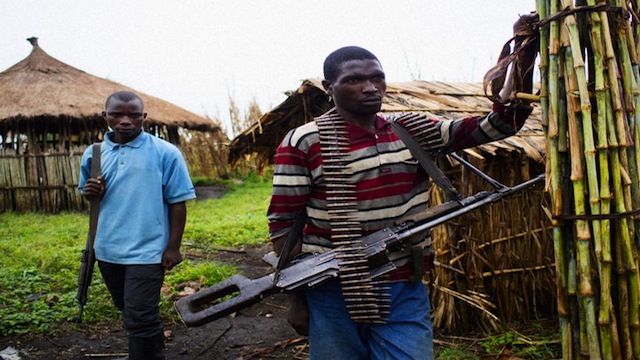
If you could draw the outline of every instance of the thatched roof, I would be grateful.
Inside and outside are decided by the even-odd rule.
[[[230,162],[235,162],[246,154],[255,154],[264,161],[272,162],[276,147],[289,130],[294,127],[310,121],[332,107],[319,79],[306,79],[296,91],[291,92],[286,100],[269,112],[265,113],[259,120],[232,141],[230,151]],[[418,81],[387,84],[387,95],[383,100],[382,113],[407,112],[426,112],[439,119],[449,120],[474,115],[482,115],[490,112],[492,103],[485,97],[481,83],[453,83]],[[545,150],[544,136],[542,131],[540,109],[534,105],[534,112],[527,121],[523,129],[516,135],[503,140],[482,145],[465,151],[470,154],[481,157],[494,156],[501,152],[514,152],[523,153],[537,162],[542,163]]]
[[[158,98],[140,92],[115,82],[94,76],[64,63],[48,55],[37,43],[37,38],[29,38],[34,49],[26,58],[4,71],[0,73],[0,123],[20,119],[41,120],[50,117],[62,117],[75,121],[99,118],[107,96],[114,92],[122,90],[133,91],[142,98],[149,113],[147,121],[148,125],[160,125],[207,131],[216,130],[220,127],[212,121]]]

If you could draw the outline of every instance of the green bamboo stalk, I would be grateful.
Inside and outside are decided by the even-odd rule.
[[[596,154],[591,123],[591,104],[587,87],[588,82],[580,43],[579,34],[574,15],[568,15],[565,19],[565,23],[568,33],[570,46],[566,50],[567,71],[571,71],[570,62],[573,62],[573,73],[576,77],[579,91],[581,115],[583,124],[582,135],[584,150],[584,159],[588,173],[587,180],[589,191],[590,203],[597,202],[599,193],[597,179]],[[601,350],[595,316],[594,286],[591,276],[590,245],[591,236],[587,232],[589,227],[579,220],[576,224],[578,233],[577,238],[577,258],[579,267],[580,285],[580,294],[589,345],[589,354],[592,359],[601,359]],[[576,214],[586,214],[583,204],[577,199],[583,196],[581,192],[574,200]],[[562,2],[566,8],[571,6],[571,1],[566,0]]]
[[[539,31],[539,52],[540,56],[539,61],[540,83],[539,99],[541,107],[541,113],[543,130],[546,136],[548,121],[548,106],[549,108],[548,91],[549,55],[549,50],[548,46],[549,42],[549,32],[548,27],[542,27]],[[540,20],[545,19],[549,13],[548,9],[549,5],[547,0],[536,0],[536,11]]]
[[[628,250],[627,245],[630,241],[630,235],[625,218],[616,222],[615,247],[616,268],[618,280],[618,304],[622,334],[620,341],[626,359],[633,359],[635,350],[634,343],[634,336],[632,315],[633,301],[632,299],[636,297],[637,290],[632,289],[634,280],[630,278],[630,274],[636,271],[629,271],[627,258]],[[611,127],[609,143],[610,143],[610,154],[612,186],[614,193],[614,204],[616,212],[624,211],[626,205],[623,194],[622,177],[619,153],[617,142],[616,133],[614,129],[615,121],[610,121],[609,126]],[[615,116],[611,113],[608,117],[612,118]]]
[[[631,73],[632,69],[628,47],[626,43],[626,36],[622,36],[620,40],[621,44],[618,56],[621,72],[620,86],[625,97],[626,109],[625,108],[627,122],[623,123],[623,128],[618,131],[626,135],[624,143],[628,144],[619,152],[623,185],[623,191],[626,209],[630,210],[634,208],[634,203],[637,204],[638,200],[633,198],[635,188],[637,191],[637,181],[632,180],[636,178],[635,161],[631,144],[632,134],[630,128],[634,126],[635,120],[634,99],[634,77]],[[634,226],[633,222],[627,222],[629,231],[632,235],[634,231]],[[626,102],[627,100],[631,100],[631,102]]]
[[[571,204],[563,204],[563,180],[566,176],[566,165],[570,165],[574,198],[573,211],[578,215],[619,213],[640,207],[640,146],[640,128],[637,123],[640,118],[640,75],[638,58],[640,28],[634,16],[633,23],[624,18],[609,22],[610,13],[602,12],[566,16],[541,29],[541,85],[545,90],[542,98],[545,132],[548,142],[547,172],[554,216],[569,213]],[[621,218],[614,221],[614,228],[609,220],[574,220],[575,234],[557,222],[553,221],[558,289],[558,304],[564,359],[572,359],[579,351],[593,359],[640,358],[640,303],[638,253],[640,242],[640,221]],[[537,0],[541,20],[559,11],[559,1]],[[638,11],[638,1],[610,0],[607,4]],[[560,53],[560,23],[567,32],[568,44]],[[596,256],[599,278],[596,283],[593,278],[592,250]],[[606,4],[606,0],[580,0],[575,5]],[[585,52],[590,59],[588,76],[582,56]],[[568,112],[563,110],[564,83],[566,87]],[[574,1],[564,0],[561,8],[573,7]],[[579,42],[586,39],[589,34],[590,47]],[[617,289],[616,304],[611,293],[612,288]],[[581,28],[589,29],[589,33],[579,34]],[[574,95],[579,95],[579,104],[574,103]],[[585,21],[577,25],[576,16]],[[580,309],[575,308],[574,296]],[[588,210],[584,193],[588,196]],[[567,159],[567,146],[571,157]],[[592,100],[597,108],[591,108]],[[583,330],[576,334],[577,327]],[[568,140],[563,136],[570,133]]]
[[[637,48],[635,46],[634,32],[629,21],[623,22],[626,45],[626,53],[629,59],[625,58],[625,77],[626,81],[625,92],[631,95],[632,106],[628,114],[628,119],[631,141],[632,144],[639,144],[640,138],[637,124],[640,114],[640,89],[638,86],[638,77],[639,73]],[[627,155],[629,158],[629,174],[631,179],[639,179],[640,174],[639,155],[640,146],[632,146],[627,149]],[[631,209],[635,209],[640,208],[640,186],[639,181],[631,181],[631,196],[632,202]],[[640,245],[636,230],[640,224],[640,220],[635,220],[629,224],[633,224],[633,231],[636,242],[636,246]],[[628,10],[628,3],[618,1],[618,5]]]
[[[582,316],[582,304],[580,296],[577,255],[577,240],[574,223],[568,222],[563,224],[564,248],[567,258],[567,290],[570,321],[572,325],[571,359],[579,354],[589,354],[588,341],[585,322],[580,320]],[[579,103],[576,102],[577,85],[575,83],[575,76],[571,76],[574,66],[570,66],[570,72],[566,71],[566,56],[558,56],[559,78],[565,80],[559,82],[558,116],[559,132],[558,151],[560,167],[556,169],[559,173],[563,180],[563,189],[565,189],[564,179],[570,179],[571,163],[568,153],[568,115],[571,111],[567,109],[580,109]],[[569,43],[566,30],[563,26],[560,35],[560,42],[564,47]],[[570,204],[566,204],[565,214],[573,214],[573,209]],[[565,347],[570,348],[568,343]]]
[[[611,86],[609,89],[612,93],[611,97],[612,101],[612,105],[614,113],[617,132],[617,136],[620,146],[628,146],[627,134],[620,129],[624,129],[625,119],[625,112],[622,105],[623,96],[620,92],[620,88],[617,83],[618,75],[621,72],[617,63],[613,43],[613,41],[609,35],[611,31],[609,25],[608,16],[605,12],[602,16],[602,25],[603,29],[606,58],[606,67],[610,81]]]
[[[640,358],[640,291],[638,283],[637,251],[633,239],[633,226],[625,218],[621,218],[617,221],[620,231],[620,239],[623,257],[619,260],[624,261],[624,266],[628,273],[629,309],[629,323],[634,357]],[[629,183],[622,184],[618,181],[624,175],[636,172],[630,168],[635,161],[628,161],[627,156],[628,152],[623,149],[630,145],[629,127],[638,126],[633,123],[626,123],[616,118],[616,127],[618,134],[618,140],[623,148],[619,154],[613,153],[613,161],[618,161],[621,177],[617,177],[613,173],[615,206],[618,213],[633,209],[634,202],[631,194],[634,182],[637,187],[637,177],[628,179]],[[628,34],[628,28],[625,23],[617,29],[619,45],[615,48],[619,51],[619,60],[620,64],[618,73],[622,75],[620,81],[626,106],[625,112],[631,122],[635,119],[635,111],[634,107],[637,87],[633,85],[636,79],[632,72],[631,58],[637,56],[629,54]],[[614,5],[622,7],[621,1],[614,1]],[[617,89],[613,85],[611,89]]]
[[[600,187],[598,196],[600,204],[598,210],[594,212],[594,205],[592,202],[592,214],[609,213],[610,199],[609,186],[609,173],[607,155],[606,109],[607,109],[606,96],[607,88],[605,84],[604,56],[605,52],[602,37],[601,14],[590,13],[591,26],[590,37],[593,56],[591,62],[594,78],[594,91],[596,99],[596,115],[597,149],[599,169],[599,177]],[[610,285],[611,279],[611,260],[609,247],[610,239],[610,224],[608,220],[599,221],[595,219],[591,224],[594,231],[594,246],[600,277],[600,288],[598,321],[600,332],[600,341],[602,357],[609,360],[613,360],[614,339],[612,339],[612,334],[610,313],[611,301]],[[595,0],[589,0],[588,5],[595,5]]]
[[[640,328],[638,322],[638,317],[640,297],[639,290],[639,278],[637,269],[630,269],[629,274],[629,311],[631,335],[633,354],[636,359],[640,358]]]
[[[634,47],[633,52],[636,54],[640,54],[640,26],[638,26],[637,20],[633,22],[635,26],[631,29],[634,35],[635,41],[630,44]],[[627,2],[630,4],[633,9],[638,9],[639,3],[637,0],[632,0]]]
[[[579,334],[575,339],[579,343],[575,346],[577,355],[593,357],[593,351],[589,345],[592,341],[594,332],[586,319],[593,313],[595,318],[595,313],[589,309],[592,302],[585,300],[595,295],[585,293],[585,288],[590,285],[588,281],[585,286],[585,274],[589,274],[590,263],[588,254],[590,249],[589,242],[590,238],[588,224],[586,220],[575,220],[573,225],[575,230],[575,241],[573,245],[575,250],[570,252],[576,257],[570,261],[569,275],[569,291],[576,299],[578,309],[572,308],[572,317],[579,325]],[[567,79],[568,107],[567,114],[569,122],[569,132],[571,155],[571,175],[574,191],[574,212],[578,215],[586,215],[585,199],[584,195],[586,191],[582,165],[583,161],[582,154],[583,150],[582,125],[578,118],[581,112],[580,102],[573,95],[579,91],[571,57],[571,48],[564,49],[566,55]]]
[[[618,329],[618,323],[616,317],[617,315],[613,306],[613,302],[610,302],[611,305],[609,311],[612,324],[611,325],[611,330],[613,342],[613,346],[612,351],[614,359],[622,359],[622,352],[619,334]]]
[[[635,101],[635,115],[634,120],[636,121],[631,125],[634,138],[634,144],[636,144],[634,153],[636,161],[636,167],[640,169],[640,145],[640,127],[637,122],[640,117],[640,91],[638,91],[638,84],[640,84],[640,73],[638,63],[638,51],[639,47],[636,40],[630,39],[630,53],[634,55],[632,59],[633,72],[635,81],[634,87]],[[640,220],[635,220],[635,233],[636,247],[640,247]],[[635,32],[628,30],[630,38],[634,32],[636,35],[635,39],[640,39],[640,27],[636,22]],[[634,1],[633,7],[637,10],[638,3]],[[637,204],[634,204],[634,209],[640,208]],[[636,252],[636,263],[638,263],[638,258]]]
[[[549,80],[548,82],[549,94],[548,103],[549,101],[547,128],[547,134],[550,153],[548,157],[550,163],[549,167],[551,171],[551,181],[552,209],[553,215],[561,215],[563,211],[562,194],[562,183],[560,175],[558,171],[560,169],[558,149],[558,139],[559,135],[558,126],[559,102],[558,77],[558,55],[560,47],[559,41],[560,37],[559,26],[558,21],[551,21],[550,26],[549,55]],[[558,12],[558,0],[551,0],[551,13]]]
[[[636,179],[640,177],[640,152],[640,134],[640,127],[637,120],[640,119],[640,90],[636,90],[635,103],[635,113],[633,125],[632,124],[633,143],[637,145],[630,150],[632,152],[635,158],[636,175],[631,178]],[[632,74],[634,74],[635,84],[634,89],[638,89],[638,84],[640,84],[640,67],[636,62],[633,66]],[[640,247],[640,219],[634,221],[635,237],[636,247]],[[634,199],[638,199],[639,204],[634,204],[634,209],[640,208],[640,194],[634,195]],[[638,192],[640,193],[640,184],[636,186]]]
[[[627,273],[621,260],[616,262],[616,263],[618,299],[618,306],[620,329],[620,341],[622,346],[623,358],[628,360],[632,360],[633,356],[631,334],[629,316],[629,309],[628,278],[624,275]],[[622,253],[622,249],[618,242],[616,242],[615,251],[615,258],[619,259],[623,257]]]
[[[562,178],[560,158],[558,146],[558,122],[559,106],[558,71],[559,33],[559,20],[551,21],[548,28],[544,27],[541,29],[540,42],[541,103],[543,111],[543,125],[547,141],[547,153],[546,170],[548,177],[548,185],[551,196],[552,214],[556,216],[563,213],[562,192]],[[552,218],[557,283],[558,311],[563,359],[573,359],[573,346],[574,342],[569,299],[569,266],[562,224],[556,220]],[[537,9],[540,19],[546,18],[550,13],[555,14],[558,10],[558,0],[537,0]]]
[[[573,73],[576,77],[578,88],[583,127],[582,131],[584,151],[584,160],[588,171],[587,181],[589,192],[589,204],[598,206],[589,206],[599,214],[599,187],[598,183],[595,142],[592,126],[591,113],[592,107],[587,86],[588,82],[586,75],[585,65],[582,56],[578,30],[576,25],[574,16],[570,15],[566,19],[565,23],[567,27],[569,37],[570,45],[566,52],[567,58],[567,72],[571,71],[568,61],[573,61]],[[570,7],[570,1],[565,0],[565,5]]]
[[[629,298],[628,283],[624,262],[621,260],[623,256],[619,233],[626,230],[620,229],[620,226],[615,226],[616,232],[613,237],[614,245],[613,249],[615,254],[614,259],[616,259],[613,265],[615,265],[618,295],[617,310],[612,308],[611,312],[615,312],[619,316],[618,325],[615,329],[620,329],[617,336],[620,349],[616,349],[619,355],[618,358],[633,359],[632,345],[629,316]],[[608,140],[610,149],[617,149],[618,145],[615,127],[614,115],[612,107],[608,107],[607,112]],[[611,178],[621,177],[616,169],[616,164],[611,164],[612,173]],[[607,103],[611,104],[613,100],[609,100],[612,95],[609,91],[607,94],[608,99]],[[616,158],[614,154],[609,154],[612,159]]]

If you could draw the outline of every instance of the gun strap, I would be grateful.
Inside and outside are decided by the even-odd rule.
[[[426,151],[422,148],[420,144],[408,130],[404,127],[399,120],[390,121],[391,127],[394,132],[404,143],[426,172],[439,187],[452,199],[457,200],[462,198],[450,181],[437,166]]]
[[[391,128],[407,147],[428,175],[445,193],[450,198],[457,201],[461,199],[461,195],[457,191],[450,181],[435,163],[425,149],[426,148],[432,149],[443,146],[439,132],[436,132],[435,124],[430,121],[425,121],[426,115],[406,114],[396,119],[390,119]],[[424,265],[424,249],[420,246],[411,246],[411,256],[413,265],[412,269],[412,273],[409,277],[409,281],[418,281],[422,279],[425,274]],[[405,126],[411,129],[416,135],[412,134]]]
[[[276,266],[275,270],[279,271],[285,268],[288,262],[288,258],[295,245],[301,240],[301,236],[306,222],[307,216],[306,209],[304,209],[296,214],[292,228],[288,232]],[[274,280],[278,278],[276,276]]]

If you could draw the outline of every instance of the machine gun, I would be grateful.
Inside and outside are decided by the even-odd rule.
[[[341,252],[339,247],[323,253],[309,255],[293,261],[289,266],[281,270],[256,279],[249,279],[242,275],[235,275],[215,285],[178,300],[175,304],[176,309],[185,324],[191,327],[200,326],[250,306],[275,293],[291,292],[306,286],[313,287],[338,276],[341,260],[339,256]],[[544,180],[543,174],[512,187],[505,186],[484,174],[479,173],[494,186],[494,191],[484,191],[460,200],[452,200],[431,208],[410,218],[401,219],[394,226],[382,229],[361,238],[364,247],[363,252],[368,264],[370,278],[374,278],[390,272],[396,267],[386,254],[401,247],[413,236],[487,204],[494,203],[507,196],[522,190]],[[467,163],[456,155],[456,160]]]

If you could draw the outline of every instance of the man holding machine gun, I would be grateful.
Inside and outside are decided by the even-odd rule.
[[[159,310],[160,291],[163,283],[165,271],[171,269],[182,261],[180,248],[187,212],[185,201],[196,197],[186,164],[179,149],[172,144],[146,132],[142,128],[146,115],[142,99],[132,92],[120,91],[108,96],[102,115],[113,131],[106,133],[101,147],[102,169],[100,178],[90,178],[91,159],[93,155],[93,147],[89,147],[84,153],[81,164],[81,174],[78,187],[86,199],[101,198],[99,218],[94,248],[100,271],[115,305],[121,312],[125,328],[129,336],[129,360],[164,359],[164,332]]]
[[[358,251],[358,238],[393,225],[399,219],[425,211],[428,207],[429,175],[418,163],[403,141],[394,132],[389,121],[378,114],[386,91],[385,74],[380,62],[370,51],[350,45],[334,51],[325,60],[323,85],[336,107],[313,121],[290,131],[276,150],[273,192],[268,213],[270,237],[276,251],[281,254],[288,233],[301,213],[306,214],[302,239],[292,251],[289,260],[299,253],[320,253],[341,246]],[[429,297],[421,279],[424,272],[430,270],[432,259],[430,234],[422,233],[411,239],[411,245],[389,254],[397,269],[368,283],[366,267],[356,261],[351,251],[344,254],[345,270],[335,279],[305,290],[309,320],[308,329],[311,360],[334,359],[433,359],[433,352]],[[491,114],[452,121],[441,121],[427,118],[423,115],[409,114],[398,117],[396,122],[408,129],[426,151],[446,153],[504,138],[514,134],[521,128],[532,109],[526,104],[515,102],[508,105],[494,104]],[[289,319],[296,330],[305,327],[306,318]]]

